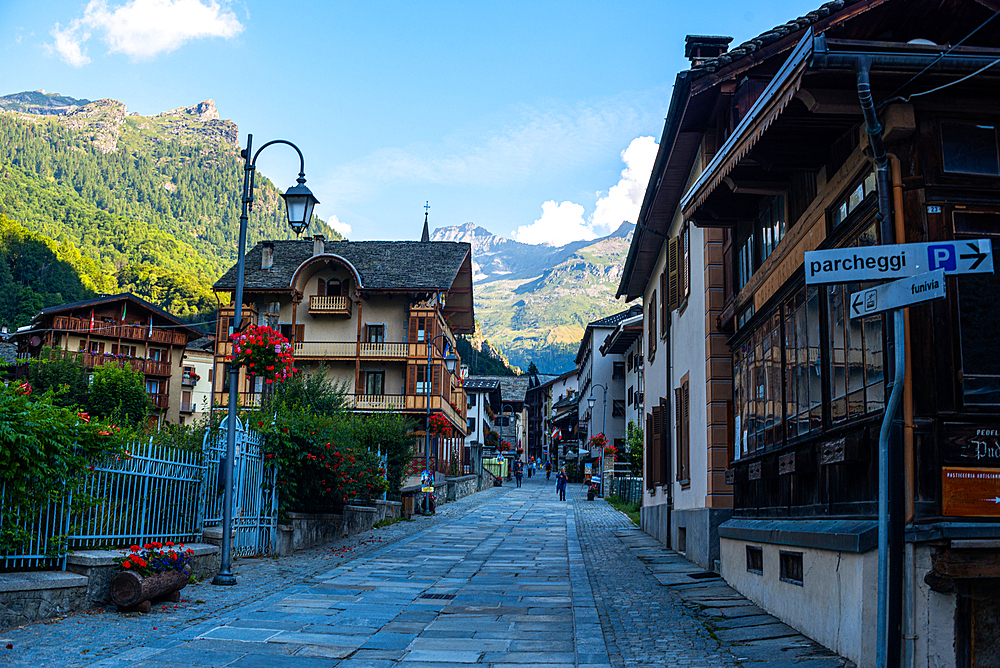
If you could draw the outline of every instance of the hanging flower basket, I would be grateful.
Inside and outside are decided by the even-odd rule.
[[[588,446],[592,449],[605,449],[610,446],[608,446],[608,440],[606,436],[602,433],[598,433],[591,437],[588,442]]]
[[[263,377],[266,383],[281,382],[297,372],[291,352],[293,347],[283,335],[267,326],[250,325],[246,330],[232,335],[234,345],[233,354],[226,357],[226,360],[240,367],[246,368],[249,374]]]
[[[432,435],[447,436],[451,434],[451,423],[443,415],[435,414],[428,419],[428,429]]]

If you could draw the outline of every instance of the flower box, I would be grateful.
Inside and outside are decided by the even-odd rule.
[[[113,602],[120,608],[136,609],[147,613],[151,606],[150,601],[157,598],[171,597],[178,598],[177,593],[188,584],[191,575],[186,568],[182,570],[169,570],[145,576],[133,571],[124,571],[117,574],[113,577],[110,586],[110,596]]]

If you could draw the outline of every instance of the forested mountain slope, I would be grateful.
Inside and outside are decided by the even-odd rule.
[[[0,108],[30,108],[32,112],[0,111],[0,214],[10,220],[0,223],[0,257],[7,269],[0,268],[0,288],[8,275],[20,298],[0,300],[0,325],[21,326],[35,301],[59,303],[78,291],[42,290],[37,268],[11,245],[11,239],[29,239],[32,249],[40,243],[75,271],[84,296],[129,290],[179,315],[193,316],[217,305],[209,286],[235,261],[243,168],[239,153],[237,127],[232,121],[220,120],[212,101],[147,117],[127,113],[124,104],[110,99],[91,102],[41,94],[19,94],[0,98]],[[290,239],[279,191],[265,178],[259,176],[247,240],[251,245],[264,238]],[[339,238],[328,226],[316,219],[309,230]],[[47,97],[55,106],[45,107]]]

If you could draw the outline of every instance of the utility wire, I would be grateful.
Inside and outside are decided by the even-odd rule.
[[[958,42],[939,55],[933,62],[929,64],[890,94],[885,101],[878,106],[883,107],[893,101],[900,99],[907,101],[911,98],[930,93],[940,89],[913,94],[908,97],[902,98],[896,97],[898,93],[915,80],[924,74],[954,50],[960,46],[988,24],[1000,14],[1000,10],[998,10],[981,24]],[[977,74],[996,63],[992,63],[975,74]]]

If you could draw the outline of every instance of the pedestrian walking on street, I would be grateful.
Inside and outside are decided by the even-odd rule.
[[[521,487],[524,468],[524,464],[519,460],[517,460],[514,465],[514,474],[516,482],[516,487],[519,488]]]
[[[527,478],[531,479],[535,464],[533,459],[529,463],[527,467]]]
[[[559,494],[561,502],[566,500],[566,489],[568,477],[566,473],[565,467],[562,467],[556,477],[556,488]]]
[[[546,480],[549,480],[550,478],[551,473],[552,469],[552,465],[550,461],[545,462],[545,466]]]

